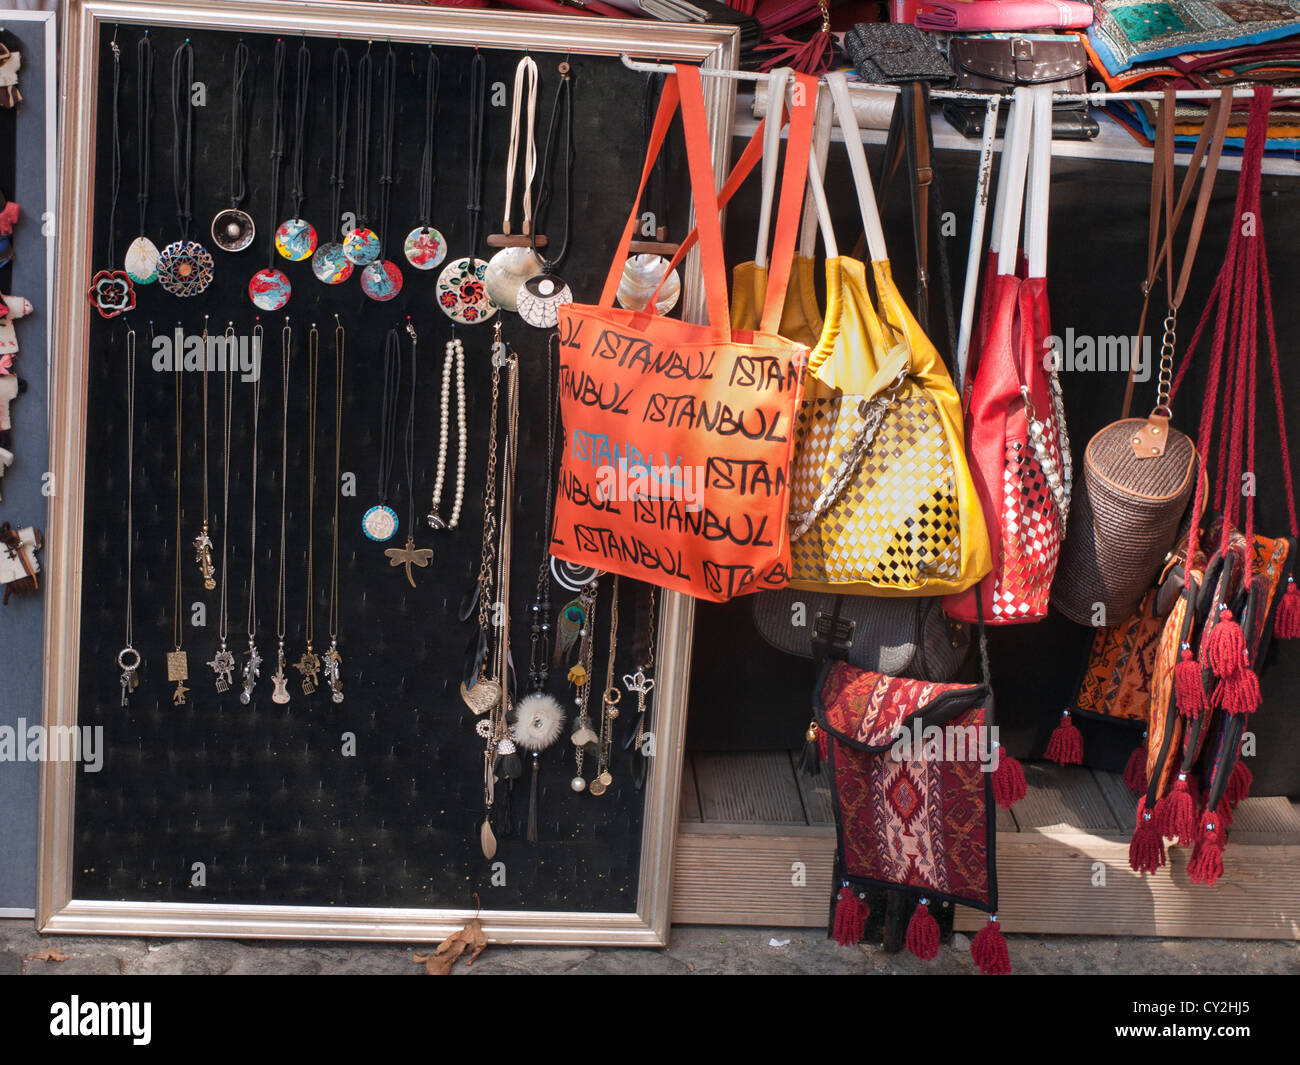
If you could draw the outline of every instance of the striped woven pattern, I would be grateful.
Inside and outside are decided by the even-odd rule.
[[[888,412],[874,444],[842,495],[792,548],[792,579],[835,583],[862,582],[885,588],[911,589],[931,579],[956,580],[961,577],[960,522],[953,466],[946,436],[930,398],[910,380],[903,386],[897,406]],[[862,421],[857,408],[862,397],[842,394],[834,397],[804,399],[796,425],[796,454],[791,483],[793,514],[807,510],[837,470]]]

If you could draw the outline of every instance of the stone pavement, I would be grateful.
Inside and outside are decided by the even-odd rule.
[[[458,962],[455,974],[860,974],[975,973],[967,938],[959,933],[932,963],[921,962],[906,953],[887,955],[876,946],[839,947],[815,930],[678,926],[667,949],[505,947],[491,945],[470,969]],[[411,961],[413,951],[428,951],[428,944],[348,944],[200,939],[157,939],[37,935],[31,920],[0,919],[0,975],[183,974],[425,974],[424,967]],[[1300,974],[1300,943],[1291,942],[1008,935],[1013,970],[1021,974]],[[30,959],[52,948],[68,957],[63,962]]]

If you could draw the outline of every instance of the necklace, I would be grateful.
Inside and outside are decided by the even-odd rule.
[[[493,351],[494,365],[506,372],[505,447],[501,465],[500,512],[497,524],[499,538],[496,547],[497,570],[495,574],[497,631],[492,680],[498,695],[488,715],[477,723],[476,728],[485,741],[484,765],[485,817],[480,830],[481,848],[485,858],[492,859],[496,850],[496,841],[490,821],[496,799],[494,785],[498,774],[512,786],[521,769],[510,732],[511,700],[508,674],[510,661],[509,640],[510,623],[509,600],[513,530],[513,505],[517,456],[519,405],[517,356],[507,349],[500,337],[500,326],[497,322]],[[510,819],[507,814],[501,819],[507,827]]]
[[[564,203],[565,209],[564,237],[558,252],[553,258],[546,258],[539,252],[534,238],[532,252],[542,271],[525,281],[518,292],[517,303],[519,314],[525,322],[537,328],[554,329],[558,324],[560,306],[574,302],[571,289],[554,271],[567,253],[572,212],[572,168],[573,160],[572,127],[572,93],[569,63],[559,64],[561,81],[558,87],[549,125],[538,200],[538,217],[544,217],[551,195],[551,176],[559,124],[563,122],[564,130],[562,165],[565,181]]]
[[[278,643],[276,671],[272,678],[273,686],[272,702],[282,705],[289,702],[285,672],[284,642],[286,629],[286,609],[285,586],[286,557],[287,491],[287,440],[290,374],[292,349],[292,329],[288,316],[281,331],[282,393],[282,432],[281,495],[279,573],[277,591],[277,613],[276,630]]]
[[[571,790],[581,793],[588,785],[583,773],[585,756],[588,746],[599,744],[600,737],[591,729],[588,708],[594,662],[594,631],[598,590],[598,582],[593,581],[582,590],[578,602],[578,608],[581,614],[578,662],[568,671],[568,680],[575,685],[575,702],[578,712],[570,739],[575,749],[575,775],[570,782]]]
[[[119,113],[120,81],[120,49],[116,43],[116,30],[110,44],[113,59],[111,199],[108,221],[107,260],[110,266],[94,273],[88,295],[90,303],[104,319],[110,319],[135,308],[136,299],[131,279],[127,272],[113,267],[116,262],[116,217],[121,181],[121,155]],[[128,335],[134,344],[134,332],[129,330]]]
[[[284,258],[294,262],[310,258],[316,250],[318,237],[315,228],[302,217],[301,209],[305,194],[304,172],[306,148],[305,140],[306,120],[309,106],[311,85],[311,52],[304,39],[300,44],[297,54],[295,137],[291,166],[291,180],[290,197],[292,205],[292,216],[278,227],[275,234],[275,250]]]
[[[538,88],[538,71],[535,61],[528,55],[519,60],[515,73],[509,147],[506,160],[506,191],[502,233],[489,236],[488,245],[502,247],[488,263],[484,278],[487,294],[497,306],[509,311],[516,311],[519,289],[525,280],[540,272],[541,266],[533,250],[536,240],[533,234],[532,203],[532,185],[536,170],[535,122]],[[512,205],[525,92],[527,123],[524,145],[525,171],[523,178],[522,209],[522,239],[511,237]]]
[[[180,536],[182,503],[181,495],[182,479],[182,373],[175,373],[175,477],[176,493],[174,559],[173,627],[174,649],[167,654],[167,674],[169,682],[176,682],[177,686],[173,694],[173,706],[185,705],[187,688],[185,682],[188,678],[188,660],[183,648]]]
[[[139,233],[129,246],[124,261],[126,272],[134,284],[147,285],[158,280],[159,251],[155,244],[145,235],[148,205],[150,197],[153,70],[153,53],[149,30],[145,31],[137,46],[137,201],[139,212]]]
[[[616,573],[612,579],[607,666],[604,692],[602,698],[602,713],[598,747],[598,774],[589,784],[589,793],[595,796],[603,795],[614,779],[609,769],[614,731],[614,722],[619,715],[618,705],[621,700],[621,692],[614,684],[618,631],[620,578]]]
[[[680,276],[675,269],[665,278],[670,262],[664,254],[673,255],[678,250],[676,245],[666,243],[666,205],[664,194],[665,147],[653,165],[646,195],[651,223],[641,234],[652,240],[631,242],[630,249],[633,253],[626,262],[616,298],[620,306],[637,311],[644,310],[657,291],[656,310],[661,316],[669,313],[677,303],[681,290]],[[645,82],[642,110],[644,137],[648,145],[651,137],[658,93],[664,79],[659,75],[649,75]]]
[[[467,450],[467,426],[464,369],[464,352],[462,342],[454,335],[454,325],[452,336],[447,342],[442,375],[439,450],[430,512],[427,517],[428,526],[435,531],[456,529],[459,523],[464,495]],[[458,445],[455,493],[450,518],[444,522],[440,512],[442,494],[445,481],[449,431],[451,381],[454,369],[456,385]]]
[[[193,540],[197,563],[205,590],[210,591],[216,589],[215,570],[212,558],[213,543],[210,537],[208,517],[210,513],[209,496],[208,460],[209,390],[206,361],[208,348],[208,316],[205,314],[203,331],[201,335],[204,364],[201,380],[202,394],[202,470],[203,506],[201,532]]]
[[[275,45],[273,67],[273,113],[271,143],[271,217],[273,224],[278,209],[286,136],[286,45],[283,39],[278,39]],[[255,306],[267,312],[283,308],[291,298],[292,290],[290,281],[286,274],[275,266],[278,233],[273,233],[268,255],[268,266],[256,272],[248,284],[248,296]]]
[[[378,470],[378,503],[367,510],[362,519],[362,531],[372,541],[385,542],[395,534],[399,525],[396,513],[387,503],[395,445],[398,394],[400,387],[400,341],[396,328],[391,328],[387,334],[384,353],[384,375],[381,408],[380,447]]]
[[[128,696],[139,684],[138,670],[141,664],[141,656],[133,645],[133,482],[134,466],[134,415],[136,372],[136,332],[128,323],[125,343],[127,368],[127,462],[128,480],[126,537],[127,556],[126,571],[125,641],[116,658],[120,670],[121,706],[128,706]]]
[[[368,227],[369,169],[371,126],[371,105],[373,88],[372,63],[369,48],[358,63],[357,76],[357,91],[356,132],[357,150],[356,173],[357,197],[356,225],[343,240],[343,254],[351,264],[365,266],[379,258],[381,247],[378,235]]]
[[[341,44],[336,47],[332,62],[332,121],[330,186],[332,211],[331,226],[337,234],[342,219],[341,206],[346,162],[348,110],[351,78],[350,56]],[[328,284],[340,284],[351,276],[353,265],[345,256],[342,243],[338,239],[319,245],[312,259],[312,269],[318,280]]]
[[[157,264],[157,279],[165,290],[178,297],[189,298],[201,294],[212,283],[214,266],[212,255],[203,245],[189,239],[192,211],[193,109],[191,91],[194,81],[194,62],[192,46],[187,38],[173,54],[171,87],[173,122],[173,181],[181,238],[167,245],[160,253]]]
[[[425,80],[425,136],[422,158],[419,197],[420,212],[417,227],[407,235],[404,246],[405,257],[415,268],[424,271],[436,268],[446,258],[447,246],[442,233],[431,226],[433,188],[435,179],[434,168],[434,136],[438,103],[440,68],[438,57],[430,44],[428,51]]]
[[[235,658],[228,648],[228,542],[229,488],[231,457],[231,416],[233,380],[230,353],[234,350],[235,334],[233,323],[229,323],[225,334],[227,355],[223,384],[223,511],[222,534],[222,562],[219,604],[219,632],[220,648],[212,660],[207,663],[213,670],[216,677],[216,690],[220,693],[226,692],[233,682],[233,675],[236,665]]]
[[[308,476],[306,598],[306,613],[304,630],[306,649],[295,666],[302,678],[301,684],[303,695],[312,695],[318,686],[321,660],[314,650],[314,502],[316,474],[316,437],[319,360],[319,332],[314,322],[308,334]]]
[[[454,321],[469,324],[486,321],[496,314],[498,308],[488,296],[484,283],[487,263],[475,257],[481,221],[482,171],[486,92],[486,58],[477,50],[471,62],[469,96],[469,150],[467,210],[469,218],[469,254],[447,264],[440,273],[437,281],[438,303],[443,312]]]
[[[334,434],[335,473],[333,490],[334,506],[332,533],[331,582],[329,601],[329,623],[330,646],[324,657],[324,669],[333,704],[340,704],[344,698],[341,673],[342,658],[337,647],[339,631],[338,598],[339,512],[341,473],[341,430],[343,403],[344,349],[345,335],[341,320],[337,314],[334,341],[336,392]]]
[[[382,256],[388,234],[392,186],[394,177],[393,162],[395,135],[396,93],[396,55],[390,45],[385,56],[382,96],[382,107],[380,195],[378,218],[380,249],[375,258],[362,271],[361,286],[364,293],[370,298],[379,302],[391,301],[401,291],[403,280],[399,266]]]
[[[637,720],[635,729],[624,746],[642,757],[631,759],[631,773],[635,787],[639,789],[644,785],[647,760],[654,752],[653,742],[649,737],[647,726],[649,722],[648,698],[656,683],[650,676],[655,662],[656,616],[656,588],[651,584],[648,588],[648,604],[646,616],[646,645],[636,673],[623,676],[623,686],[637,697]]]
[[[407,524],[408,534],[404,548],[387,548],[384,553],[389,558],[391,567],[404,566],[406,577],[412,588],[416,587],[411,566],[428,567],[433,556],[432,549],[416,549],[413,538],[414,523],[414,440],[416,397],[417,335],[408,315],[405,328],[411,340],[410,377],[410,393],[404,443],[404,453],[407,487]]]
[[[222,250],[233,253],[242,251],[249,247],[255,237],[255,226],[251,215],[240,207],[246,195],[246,178],[245,157],[250,89],[248,70],[250,52],[248,46],[240,39],[234,51],[232,79],[231,142],[231,205],[217,213],[211,224],[211,234],[215,244]]]
[[[247,659],[243,667],[243,689],[240,695],[240,702],[246,706],[250,703],[255,685],[260,676],[261,657],[255,644],[256,621],[256,552],[258,449],[261,375],[259,373],[252,384],[252,413],[250,534],[248,607],[247,622],[248,649],[245,653]],[[260,319],[254,324],[253,337],[255,356],[260,361],[263,344],[264,331]]]

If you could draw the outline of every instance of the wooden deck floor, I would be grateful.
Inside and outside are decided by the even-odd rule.
[[[1225,874],[1213,889],[1189,883],[1186,872],[1188,849],[1170,849],[1170,865],[1154,876],[1141,876],[1129,870],[1127,853],[1135,800],[1117,774],[1031,762],[1025,766],[1030,793],[1011,811],[998,810],[998,870],[1001,923],[1006,931],[1019,932],[1300,939],[1300,808],[1283,798],[1248,798],[1238,807],[1225,854]],[[688,754],[684,771],[673,902],[674,922],[817,927],[826,923],[834,845],[833,820],[827,779],[799,774],[789,753]],[[958,929],[977,929],[984,917],[963,906],[957,910]]]

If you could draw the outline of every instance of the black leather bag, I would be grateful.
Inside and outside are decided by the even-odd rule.
[[[924,31],[906,23],[859,23],[845,35],[844,46],[859,76],[867,82],[889,84],[922,81],[937,85],[951,85],[953,78],[953,70]]]
[[[953,680],[970,657],[971,635],[969,627],[944,615],[940,598],[891,598],[868,596],[848,596],[786,589],[753,595],[753,617],[761,637],[775,649],[804,658],[839,658],[867,671],[937,682]]]
[[[1051,84],[1056,92],[1086,93],[1087,56],[1080,41],[1075,39],[1037,36],[1011,36],[1007,37],[955,37],[949,43],[949,60],[957,76],[957,88],[961,90],[1009,95],[1019,86]],[[1098,135],[1099,126],[1089,113],[1086,102],[1064,102],[1053,105],[1053,139],[1092,139]],[[942,112],[951,124],[966,137],[981,137],[986,112],[982,105],[969,105],[956,101],[945,101]],[[1004,132],[1008,109],[1004,107],[999,110],[998,135]]]

